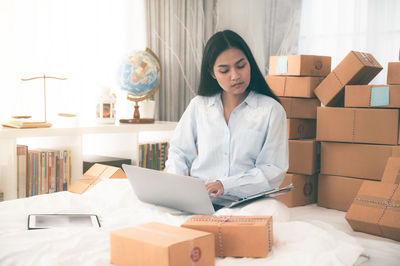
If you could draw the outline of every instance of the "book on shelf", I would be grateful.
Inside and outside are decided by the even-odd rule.
[[[71,168],[71,150],[67,149],[54,150],[52,149],[34,149],[30,150],[26,145],[17,145],[17,154],[18,158],[17,162],[18,180],[18,198],[27,197],[42,194],[51,193],[59,191],[66,191],[70,185],[72,173]],[[25,168],[24,167],[23,152],[25,152],[26,164]],[[25,174],[22,170],[25,169]]]
[[[18,198],[26,197],[27,193],[27,182],[28,162],[28,146],[24,145],[17,145],[17,192]]]
[[[153,169],[158,170],[163,170],[165,167],[165,163],[167,159],[169,143],[167,142],[159,142],[157,143],[151,143],[139,144],[139,166],[141,167]]]
[[[14,120],[10,120],[7,122],[2,124],[3,127],[16,128],[20,129],[27,128],[47,128],[52,126],[52,124],[47,122],[40,122],[26,121]]]

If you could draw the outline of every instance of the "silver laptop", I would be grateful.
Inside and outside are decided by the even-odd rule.
[[[257,198],[267,196],[272,192],[284,191],[284,189],[275,190],[271,190],[255,194],[244,198],[240,198],[232,195],[222,195],[217,198],[208,194],[204,181],[199,178],[168,173],[161,171],[138,167],[131,165],[123,164],[122,167],[126,174],[135,193],[141,201],[196,214],[213,214],[217,210],[224,207],[233,207],[244,202]],[[294,187],[291,186],[290,190]],[[287,192],[288,187],[286,187]]]

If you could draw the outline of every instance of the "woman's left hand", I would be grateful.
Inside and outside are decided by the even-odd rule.
[[[224,190],[223,184],[219,181],[214,181],[216,182],[211,182],[206,184],[206,188],[208,192],[208,194],[215,193],[214,197],[216,198],[223,194]]]

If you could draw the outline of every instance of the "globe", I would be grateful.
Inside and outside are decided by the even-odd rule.
[[[138,102],[151,97],[158,89],[162,78],[161,66],[158,57],[148,48],[144,51],[136,51],[130,54],[123,63],[121,67],[121,72],[119,81],[121,90],[126,91],[127,93],[127,99],[136,102],[133,119],[121,119],[120,122],[127,123],[139,123],[154,122],[154,119],[151,120],[147,119],[140,119]]]

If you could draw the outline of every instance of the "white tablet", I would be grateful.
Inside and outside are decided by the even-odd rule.
[[[28,217],[28,230],[37,229],[58,228],[75,227],[73,228],[82,227],[91,227],[98,228],[100,227],[100,223],[97,215],[93,214],[30,214]]]

